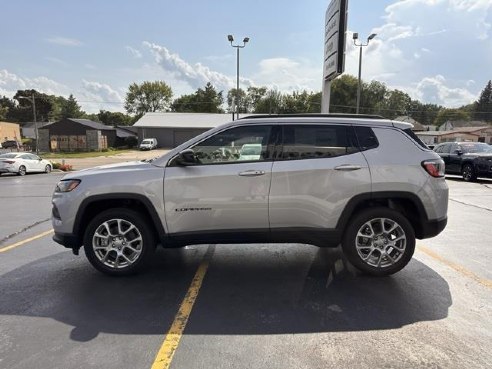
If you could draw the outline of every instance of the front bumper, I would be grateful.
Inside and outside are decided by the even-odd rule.
[[[53,238],[54,241],[63,246],[67,248],[71,248],[76,254],[78,253],[78,249],[81,247],[81,243],[78,237],[72,234],[68,234],[56,233],[55,231]]]

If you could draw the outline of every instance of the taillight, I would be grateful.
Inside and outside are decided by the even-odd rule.
[[[9,160],[5,160],[2,162],[9,164],[13,164],[16,162],[14,161]]]
[[[436,160],[427,160],[422,162],[422,167],[433,177],[439,178],[440,177],[444,177],[445,171],[445,165],[443,161],[438,159]]]

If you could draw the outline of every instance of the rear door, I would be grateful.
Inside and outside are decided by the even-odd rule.
[[[358,147],[353,127],[345,125],[327,124],[312,125],[283,125],[283,134],[281,151],[272,168],[272,181],[270,195],[270,225],[273,232],[285,230],[289,228],[304,231],[331,229],[335,227],[345,206],[350,198],[360,193],[371,193],[371,182],[370,173],[367,162]]]

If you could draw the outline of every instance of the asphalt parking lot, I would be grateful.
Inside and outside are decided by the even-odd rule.
[[[77,257],[51,240],[50,207],[52,189],[63,174],[54,173],[24,176],[0,176],[0,368],[149,368],[153,367],[199,368],[492,368],[492,285],[490,229],[492,225],[492,180],[483,180],[477,183],[465,183],[458,178],[447,178],[450,187],[449,220],[446,230],[436,238],[418,241],[414,258],[403,271],[389,278],[372,278],[358,274],[344,259],[338,249],[323,249],[301,244],[202,245],[173,250],[159,250],[148,272],[134,277],[112,278],[100,274],[91,267],[83,254]],[[170,358],[163,346],[175,344]]]

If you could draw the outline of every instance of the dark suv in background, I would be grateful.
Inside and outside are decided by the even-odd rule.
[[[451,142],[439,144],[433,150],[439,154],[445,163],[445,170],[446,174],[461,174],[465,181],[475,181],[479,177],[485,177],[492,178],[492,146],[486,143],[474,142]]]

